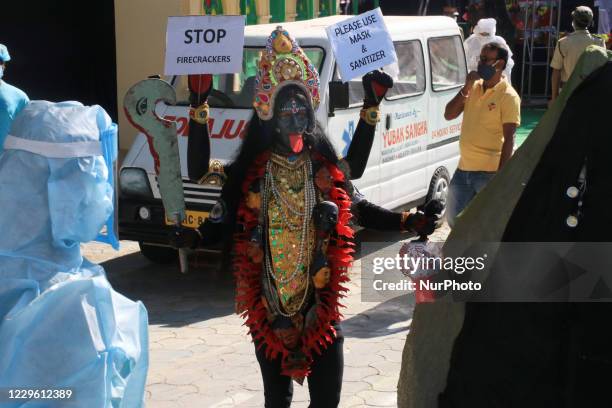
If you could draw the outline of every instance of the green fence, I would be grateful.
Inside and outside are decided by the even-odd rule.
[[[305,20],[320,17],[335,15],[338,13],[336,0],[296,0],[296,6],[297,20]],[[277,23],[286,21],[286,4],[285,0],[270,0],[270,5],[271,23]],[[257,24],[256,0],[240,0],[240,9],[242,14],[247,16],[247,25]],[[204,13],[210,15],[218,15],[223,14],[222,0],[202,0]],[[352,0],[352,7],[353,14],[359,14],[359,0]],[[379,7],[379,0],[373,0],[373,8]],[[318,15],[315,15],[318,6]]]

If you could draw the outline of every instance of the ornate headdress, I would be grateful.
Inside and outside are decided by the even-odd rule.
[[[294,39],[290,37],[289,33],[280,26],[268,37],[266,48],[259,62],[258,70],[255,81],[256,90],[253,104],[259,117],[263,120],[270,120],[273,114],[274,106],[274,100],[279,90],[286,85],[295,85],[302,89],[310,99],[312,107],[316,110],[320,102],[319,89],[319,75],[316,69]]]

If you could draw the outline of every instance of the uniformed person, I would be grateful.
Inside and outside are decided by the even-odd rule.
[[[572,25],[574,32],[559,40],[555,49],[552,61],[550,65],[552,69],[552,90],[551,103],[553,103],[558,96],[562,84],[568,81],[580,56],[589,45],[596,45],[606,47],[603,39],[592,35],[588,30],[593,20],[593,12],[589,7],[583,6],[578,6],[572,13]]]

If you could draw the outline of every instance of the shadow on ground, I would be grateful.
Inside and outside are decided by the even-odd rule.
[[[134,253],[102,263],[110,282],[117,291],[134,300],[141,300],[148,310],[150,324],[168,327],[182,327],[214,318],[233,314],[234,306],[234,285],[231,273],[219,269],[220,255],[216,254],[204,253],[198,255],[198,266],[192,268],[189,274],[180,274],[178,264],[159,265],[149,261],[139,253]],[[349,336],[365,338],[385,335],[408,329],[405,323],[411,316],[413,299],[405,297],[387,301],[345,321],[343,326]],[[359,231],[356,238],[358,251],[363,241],[369,244],[363,247],[366,251],[373,251],[391,245],[399,240],[411,238],[406,234],[370,231]],[[362,252],[357,252],[355,259],[368,254]]]
[[[415,305],[415,298],[413,294],[396,297],[381,303],[361,313],[347,319],[342,322],[342,328],[345,337],[364,338],[371,338],[390,335],[396,333],[408,330],[414,309]]]
[[[106,271],[109,281],[117,291],[134,300],[141,300],[147,308],[150,324],[160,325],[168,327],[182,327],[193,323],[205,321],[212,318],[233,314],[234,303],[233,282],[229,274],[219,272],[218,266],[212,258],[210,266],[201,266],[194,268],[187,274],[181,274],[177,264],[161,265],[150,262],[139,253],[135,253],[110,260],[102,264]]]
[[[397,232],[367,230],[363,229],[355,232],[355,248],[354,259],[356,260],[369,255],[381,249],[395,244],[400,241],[411,239],[417,237],[413,234]]]
[[[177,265],[159,265],[150,262],[139,253],[135,253],[107,261],[102,264],[112,285],[117,291],[134,300],[141,300],[145,305],[149,314],[149,323],[166,327],[181,327],[218,317],[232,315],[234,302],[234,293],[233,280],[229,274],[220,272],[214,263],[209,267],[200,267],[185,275],[180,273]],[[346,337],[370,338],[388,335],[406,330],[414,308],[414,295],[405,295],[388,300],[343,321],[342,326]]]

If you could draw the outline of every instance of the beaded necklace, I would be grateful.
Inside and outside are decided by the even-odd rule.
[[[350,199],[344,188],[344,175],[334,162],[329,161],[315,150],[309,152],[312,162],[328,170],[332,188],[322,192],[316,185],[317,199],[332,201],[339,207],[338,224],[335,231],[335,239],[330,241],[327,251],[327,258],[331,269],[330,280],[326,288],[317,290],[310,281],[309,297],[315,300],[312,306],[314,319],[308,324],[304,324],[304,331],[300,339],[299,353],[303,353],[304,360],[295,360],[295,350],[288,349],[273,329],[269,314],[273,309],[274,296],[279,292],[275,291],[271,297],[265,296],[267,284],[274,281],[269,275],[263,259],[257,263],[247,253],[257,229],[264,230],[266,226],[263,216],[265,205],[260,205],[255,209],[247,205],[247,200],[240,200],[237,211],[237,221],[246,227],[243,231],[239,231],[234,234],[235,254],[233,265],[234,275],[236,279],[236,301],[238,313],[242,314],[255,342],[263,344],[267,359],[281,358],[281,374],[289,376],[301,382],[305,376],[309,375],[313,358],[332,344],[336,335],[333,323],[342,320],[340,299],[347,290],[346,283],[349,279],[348,269],[352,262],[352,240],[353,232],[348,223],[350,219]],[[258,156],[253,164],[248,170],[242,184],[243,191],[247,191],[256,183],[260,183],[263,194],[267,163],[271,156],[269,151]],[[270,211],[274,211],[275,199],[270,191],[268,196],[271,205]],[[299,206],[296,202],[306,201],[300,196],[299,200],[292,200],[295,209]],[[262,241],[263,246],[268,246],[270,242]],[[310,296],[316,290],[317,296]],[[296,249],[300,239],[296,239]],[[262,195],[262,204],[266,195]],[[291,218],[296,222],[297,218]],[[300,316],[296,315],[292,320]]]
[[[276,213],[280,215],[282,224],[293,232],[300,230],[299,250],[293,272],[285,277],[278,276],[275,272],[270,250],[265,252],[264,265],[266,276],[272,288],[272,279],[276,284],[276,288],[299,279],[300,273],[306,273],[304,293],[298,306],[291,312],[287,313],[283,311],[278,297],[274,296],[271,305],[275,312],[286,317],[292,317],[300,311],[309,293],[309,267],[311,246],[309,239],[311,232],[310,228],[312,211],[316,203],[316,192],[313,181],[312,170],[312,164],[308,156],[292,160],[273,154],[266,164],[262,202],[263,220],[268,220],[271,202],[270,197],[274,198]],[[287,171],[292,178],[293,184],[288,189],[289,194],[297,195],[296,191],[300,186],[303,190],[303,201],[298,204],[293,203],[282,193],[275,175],[282,174],[287,175]],[[295,225],[290,220],[290,215],[301,221],[301,225]],[[289,184],[287,179],[281,179],[285,184]]]

